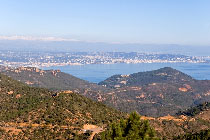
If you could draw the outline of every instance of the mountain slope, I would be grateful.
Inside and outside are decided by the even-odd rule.
[[[153,83],[180,83],[178,84],[184,83],[188,81],[193,81],[193,78],[177,70],[173,69],[169,67],[165,67],[157,70],[145,72],[140,72],[128,75],[115,75],[99,83],[99,85],[104,85],[104,86],[112,88],[130,86],[140,86]]]
[[[6,139],[12,136],[14,140],[15,139],[29,139],[27,138],[34,139],[40,138],[43,139],[72,139],[76,137],[80,137],[81,138],[85,137],[82,128],[85,124],[89,124],[96,125],[100,127],[105,127],[108,123],[123,117],[125,115],[119,112],[104,105],[100,103],[92,101],[80,95],[72,93],[52,92],[45,89],[37,88],[30,87],[26,85],[11,79],[4,75],[0,74],[0,110],[1,108],[0,117],[0,132],[1,138]]]
[[[78,93],[92,99],[96,101],[100,101],[102,97],[101,97],[103,92],[110,90],[102,86],[93,83],[89,83],[89,82],[78,78],[69,74],[61,72],[60,70],[43,70],[33,67],[20,67],[15,69],[13,68],[8,68],[2,71],[2,73],[16,80],[23,82],[32,87],[40,87],[45,88],[56,91],[61,90],[67,92],[71,92]]]
[[[178,114],[176,115],[180,115],[193,116],[200,114],[202,112],[210,110],[210,102],[205,102],[205,103],[197,105],[198,106],[192,107],[184,111],[176,113]]]
[[[183,115],[177,116],[172,116],[168,115],[163,117],[154,118],[154,117],[145,116],[141,116],[141,120],[148,120],[150,124],[156,131],[157,136],[161,138],[164,138],[170,140],[176,138],[181,139],[182,137],[194,135],[194,134],[198,135],[203,132],[209,132],[210,128],[210,110],[204,110],[206,111],[202,111],[194,116],[187,116]],[[205,137],[209,135],[209,134],[205,135],[204,134]],[[198,106],[203,106],[203,104],[202,104]]]
[[[180,110],[183,110],[196,105],[202,103],[206,101],[210,101],[210,81],[206,80],[196,80],[189,76],[181,72],[171,68],[165,67],[167,68],[163,68],[153,71],[145,72],[141,72],[133,74],[127,75],[115,75],[99,83],[105,87],[112,88],[112,91],[107,92],[105,98],[103,98],[103,102],[118,109],[123,111],[128,112],[135,110],[141,114],[155,117],[169,115],[167,114],[174,115]]]
[[[126,114],[120,112],[110,108],[100,103],[92,101],[80,95],[69,92],[55,92],[44,89],[31,87],[16,81],[4,75],[0,74],[0,110],[1,108],[0,117],[0,139],[74,139],[86,139],[90,138],[90,132],[84,130],[88,130],[93,131],[97,129],[97,133],[106,127],[109,123],[126,117]],[[181,116],[175,117],[169,116],[158,118],[146,117],[142,116],[142,119],[148,119],[159,135],[159,136],[171,139],[173,136],[177,136],[181,134],[185,134],[187,132],[196,132],[210,128],[209,124],[209,109],[208,111],[192,117],[186,116]],[[205,115],[205,117],[201,116],[199,115]]]
[[[15,79],[34,87],[42,87],[47,88],[53,90],[69,90],[66,92],[75,92],[85,96],[91,99],[98,101],[115,108],[125,112],[138,111],[142,115],[146,115],[156,117],[168,115],[175,115],[178,111],[182,111],[192,106],[197,105],[206,101],[210,101],[210,80],[196,80],[189,76],[177,70],[167,67],[156,70],[155,71],[141,72],[128,75],[115,75],[101,82],[97,85],[80,79],[68,74],[61,72],[58,70],[48,70],[44,71],[36,68],[26,68],[22,67],[15,69],[7,69],[3,73]]]
[[[155,128],[156,131],[159,136],[164,137],[168,139],[174,139],[172,138],[176,136],[185,135],[187,132],[188,134],[199,133],[200,131],[209,130],[210,130],[210,110],[206,111],[203,111],[199,114],[192,117],[190,116],[185,116],[183,115],[174,117],[172,116],[166,116],[158,118],[145,117],[145,119],[149,119],[152,127]]]
[[[210,130],[205,130],[195,133],[190,133],[176,137],[175,136],[174,140],[192,140],[196,139],[203,140],[209,140],[210,136]]]
[[[55,90],[72,90],[83,89],[83,90],[91,87],[92,88],[96,89],[100,87],[95,84],[89,83],[89,82],[78,78],[69,74],[64,73],[59,70],[43,70],[33,67],[19,67],[21,68],[11,69],[10,69],[3,71],[4,74],[9,76],[16,80],[18,80],[32,86],[38,87],[42,87]]]

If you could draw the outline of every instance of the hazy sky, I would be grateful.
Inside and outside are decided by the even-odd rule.
[[[198,45],[210,45],[210,0],[0,0],[0,35],[12,36],[12,35],[35,36],[47,36],[64,37],[88,41],[110,42],[131,43],[155,43],[159,44],[166,43]]]

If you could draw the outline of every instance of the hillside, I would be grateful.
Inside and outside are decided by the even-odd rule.
[[[22,67],[15,69],[7,69],[2,72],[12,78],[25,83],[33,87],[42,87],[57,91],[60,90],[66,92],[73,92],[78,93],[96,101],[102,102],[107,105],[128,113],[135,110],[139,112],[142,115],[157,117],[169,115],[175,115],[179,111],[183,111],[188,108],[197,105],[206,101],[209,102],[210,100],[210,81],[206,80],[196,80],[189,76],[177,70],[167,67],[152,71],[145,72],[141,72],[128,75],[115,75],[99,83],[99,85],[88,82],[80,79],[68,74],[61,72],[58,70],[42,70],[37,68],[29,67],[29,68]]]
[[[92,101],[86,97],[70,92],[58,92],[50,91],[46,89],[30,87],[27,85],[14,80],[4,75],[0,74],[0,106],[1,110],[0,115],[0,139],[49,139],[87,139],[104,130],[109,123],[126,117],[126,114],[120,112],[110,108],[100,103]],[[151,126],[157,131],[158,136],[165,137],[171,140],[173,136],[184,135],[185,133],[198,132],[210,128],[209,117],[209,110],[192,117],[190,116],[176,116],[178,117],[168,116],[157,118],[142,116],[142,119],[146,119],[150,121]]]
[[[197,105],[198,106],[192,107],[184,111],[181,111],[176,114],[179,115],[194,116],[200,114],[202,112],[210,110],[210,102],[205,102],[205,103]]]
[[[206,80],[196,80],[189,76],[177,70],[171,68],[165,67],[167,68],[162,68],[154,71],[142,72],[132,74],[128,75],[115,75],[98,84],[112,89],[112,91],[107,92],[105,98],[103,98],[103,102],[118,109],[123,111],[128,112],[135,110],[139,112],[140,114],[145,115],[156,117],[169,115],[174,115],[180,110],[184,110],[192,106],[202,103],[206,101],[210,101],[210,81]]]
[[[170,116],[170,115],[162,117],[156,118],[146,117],[143,119],[149,119],[150,121],[151,126],[154,128],[159,136],[164,137],[168,139],[173,139],[171,138],[176,137],[178,138],[176,139],[181,139],[180,137],[182,137],[186,134],[191,135],[196,133],[200,133],[200,131],[209,130],[210,130],[210,110],[206,111],[203,111],[196,115],[192,117],[193,116],[187,116],[183,115],[177,116]],[[176,136],[181,136],[179,137]]]
[[[176,70],[169,67],[165,67],[157,70],[144,72],[140,72],[128,75],[115,75],[99,83],[99,85],[101,85],[112,88],[116,88],[128,86],[142,86],[147,84],[156,83],[180,83],[178,84],[184,83],[188,81],[193,81],[193,79],[189,76],[181,72]]]
[[[14,69],[10,69],[3,71],[4,74],[9,76],[10,77],[14,78],[13,79],[21,81],[31,86],[49,88],[47,89],[58,90],[73,90],[82,89],[93,88],[98,89],[96,88],[101,87],[95,84],[89,83],[90,82],[78,78],[69,74],[64,73],[59,70],[43,70],[33,67],[21,67]]]
[[[193,116],[186,116],[182,115],[178,116],[172,116],[168,115],[163,117],[160,117],[156,118],[147,116],[141,116],[141,120],[148,120],[150,124],[151,127],[154,128],[158,137],[161,138],[169,140],[175,139],[174,140],[187,138],[192,137],[203,137],[208,138],[209,134],[210,126],[210,110],[207,111],[203,111],[196,115],[192,117]],[[100,138],[100,134],[99,134],[95,136],[98,138]],[[119,122],[120,121],[116,122],[119,123]],[[118,125],[113,125],[116,126]]]
[[[172,140],[196,140],[194,139],[198,140],[196,139],[201,140],[209,140],[210,136],[210,130],[203,130],[203,131],[195,133],[190,133],[176,137]]]
[[[77,138],[82,139],[86,139],[88,135],[82,131],[84,126],[88,124],[94,125],[100,128],[102,128],[107,125],[107,124],[124,116],[124,114],[120,112],[110,108],[100,103],[92,101],[80,95],[72,93],[53,92],[45,89],[37,88],[30,87],[26,85],[11,79],[4,75],[0,74],[0,110],[1,108],[0,117],[0,139],[10,139],[12,136],[12,139],[73,139]]]

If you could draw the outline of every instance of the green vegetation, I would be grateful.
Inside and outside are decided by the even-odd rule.
[[[97,84],[89,83],[89,82],[78,78],[72,75],[61,72],[59,71],[61,70],[43,70],[33,67],[19,67],[21,68],[13,69],[9,69],[2,72],[6,75],[7,75],[16,80],[18,80],[24,83],[29,83],[27,84],[34,87],[38,87],[45,88],[52,90],[77,90],[81,91],[89,88],[93,88],[95,91],[103,87],[99,86],[95,85]]]
[[[145,72],[141,72],[128,75],[115,75],[99,83],[99,85],[88,82],[80,79],[68,74],[61,72],[58,70],[41,70],[36,68],[32,68],[23,68],[11,69],[4,71],[4,75],[5,74],[15,79],[28,84],[29,86],[46,88],[54,91],[63,90],[70,90],[76,93],[78,93],[96,101],[102,102],[103,103],[118,110],[129,113],[134,110],[143,115],[157,117],[168,115],[175,115],[178,111],[182,111],[198,104],[202,103],[206,101],[210,101],[210,96],[207,94],[210,90],[210,81],[206,80],[196,80],[189,76],[177,70],[167,67],[152,71]],[[107,87],[100,86],[102,85]]]
[[[196,133],[192,133],[194,134],[190,133],[180,136],[176,137],[172,140],[209,140],[210,136],[210,130],[203,130],[203,131]]]
[[[0,74],[0,110],[1,108],[0,117],[0,136],[6,139],[12,136],[13,137],[18,139],[22,138],[26,139],[28,138],[33,139],[52,139],[56,138],[63,139],[72,139],[78,137],[78,139],[82,139],[87,135],[84,133],[82,133],[82,128],[84,124],[91,124],[103,127],[114,121],[118,120],[126,115],[125,114],[108,107],[100,103],[91,100],[87,98],[77,94],[73,93],[57,93],[49,91],[45,89],[37,88],[33,88],[21,83],[11,79],[4,75]],[[7,130],[8,126],[13,129],[18,130],[18,134],[13,134],[12,130],[3,132],[2,130]]]
[[[132,110],[136,110],[144,115],[159,116],[176,113],[177,110],[183,110],[189,106],[196,104],[204,100],[209,100],[208,92],[210,91],[209,81],[187,80],[187,77],[178,76],[179,82],[159,83],[152,83],[140,86],[127,86],[119,88],[102,90],[104,88],[96,88],[100,90],[93,92],[94,86],[90,89],[86,89],[88,85],[84,86],[80,93],[76,94],[73,92],[55,91],[51,91],[47,89],[41,88],[30,87],[27,85],[12,79],[7,76],[0,74],[0,138],[5,139],[9,139],[11,138],[16,140],[23,139],[65,139],[70,140],[76,139],[80,140],[87,139],[93,134],[91,130],[83,131],[84,124],[91,124],[103,129],[107,129],[102,135],[98,134],[93,139],[137,139],[156,139],[153,128],[156,130],[156,134],[161,138],[171,139],[175,136],[180,139],[192,135],[198,137],[208,134],[205,130],[199,136],[199,131],[208,129],[210,128],[209,118],[210,114],[209,106],[209,102],[206,102],[194,108],[189,109],[180,115],[186,115],[184,119],[180,116],[170,119],[170,117],[165,119],[153,118],[148,121],[140,120],[140,116],[133,112],[126,120],[126,114],[106,106],[101,103],[93,101],[78,94],[82,94],[93,99],[98,100],[116,108],[129,112]],[[160,70],[162,78],[167,77],[171,77],[176,78],[178,71],[173,71],[166,74],[166,70],[171,70],[167,68],[164,73],[164,69]],[[46,79],[48,74],[52,76],[51,78],[59,78],[64,73],[58,72],[56,75],[51,73],[53,71],[46,71]],[[179,91],[180,87],[186,88],[189,91]],[[156,75],[159,75],[156,70]],[[79,88],[81,85],[77,85]]]
[[[209,90],[210,92],[210,80],[196,80],[189,76],[177,70],[167,67],[156,70],[145,72],[141,72],[128,75],[115,75],[99,83],[100,84],[112,89],[110,92],[112,97],[106,98],[105,103],[122,111],[129,113],[134,110],[143,115],[156,117],[165,116],[169,114],[174,115],[180,110],[182,111],[192,106],[202,103],[206,101],[210,101]]]
[[[210,129],[210,122],[207,120],[202,120],[205,118],[199,118],[198,120],[197,116],[194,118],[192,118],[190,117],[185,120],[180,121],[176,120],[164,119],[166,120],[157,120],[159,119],[154,120],[150,120],[150,123],[151,127],[155,128],[157,135],[162,138],[171,139],[175,136],[178,136],[183,135],[187,133],[196,133],[206,129]],[[181,119],[177,117],[176,117],[176,119]],[[208,119],[210,117],[209,115]]]
[[[178,115],[182,115],[191,116],[191,117],[196,115],[203,111],[205,111],[209,109],[210,109],[210,102],[205,102],[205,103],[197,105],[198,106],[192,107],[191,108],[186,110],[186,111],[181,112],[181,111],[176,114]]]
[[[124,120],[122,120],[118,123],[112,123],[106,131],[101,134],[102,136],[102,140],[158,140],[158,139],[155,135],[155,133],[153,129],[150,126],[148,121],[144,121],[140,120],[140,116],[136,113],[135,112],[131,113],[128,119]]]
[[[131,86],[141,86],[153,83],[179,83],[185,81],[193,81],[195,80],[191,77],[181,72],[176,70],[169,67],[165,67],[157,70],[151,71],[134,73],[127,76],[121,75],[115,75],[110,77],[103,81],[98,84],[101,85],[106,85],[106,87],[115,88],[115,85],[120,85],[120,87]],[[126,81],[126,84],[125,84],[120,81]]]

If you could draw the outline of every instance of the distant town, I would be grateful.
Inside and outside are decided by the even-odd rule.
[[[128,52],[130,53],[124,52],[64,52],[66,53],[60,52],[28,52],[6,51],[0,51],[0,65],[8,66],[13,67],[18,67],[22,66],[27,67],[46,67],[57,66],[76,65],[97,64],[105,64],[126,63],[209,63],[210,61],[209,56],[204,57],[198,56],[200,57],[194,56],[189,56],[177,54],[153,54],[133,52]]]

